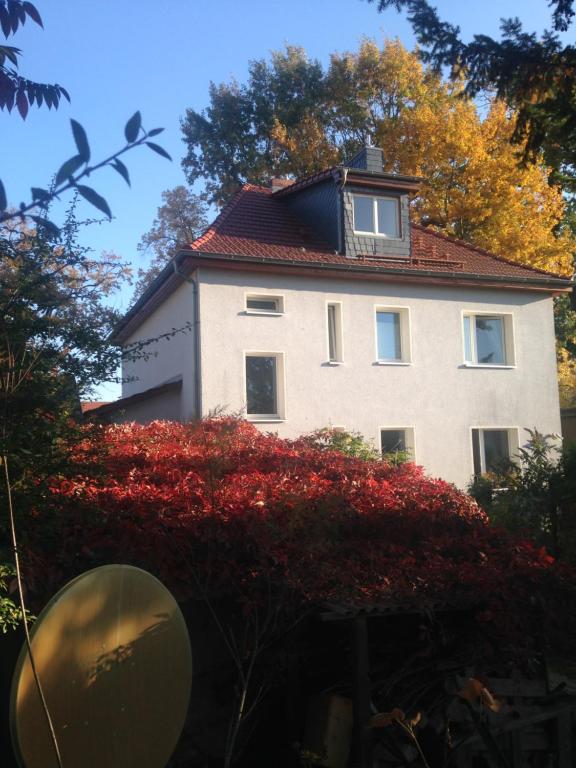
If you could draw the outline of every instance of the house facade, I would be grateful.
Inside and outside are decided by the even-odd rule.
[[[261,429],[290,438],[326,426],[358,432],[386,453],[406,452],[429,472],[464,487],[474,473],[486,471],[525,442],[527,428],[560,433],[552,302],[553,295],[570,289],[570,282],[560,276],[529,269],[409,222],[409,196],[418,189],[419,179],[383,173],[381,149],[367,147],[349,163],[298,181],[265,188],[245,184],[202,237],[182,250],[119,324],[115,340],[129,349],[143,340],[158,339],[125,363],[122,399],[108,408],[116,420],[189,419],[220,410],[241,413]]]

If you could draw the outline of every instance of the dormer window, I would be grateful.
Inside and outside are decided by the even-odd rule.
[[[394,197],[373,196],[354,194],[353,199],[354,233],[359,234],[370,235],[397,239],[401,238],[399,199]]]

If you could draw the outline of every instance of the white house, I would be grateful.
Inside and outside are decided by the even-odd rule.
[[[382,150],[367,147],[346,166],[339,166],[292,183],[280,182],[268,189],[245,184],[201,237],[181,250],[119,324],[114,339],[123,346],[158,337],[146,350],[151,356],[125,362],[122,400],[103,408],[117,420],[190,419],[221,409],[242,413],[261,429],[291,438],[327,425],[357,431],[386,451],[405,449],[430,473],[465,486],[474,472],[484,471],[502,456],[512,456],[525,439],[527,427],[547,432],[560,432],[552,304],[553,295],[571,289],[568,279],[520,265],[408,222],[409,195],[418,189],[418,179],[382,173]]]

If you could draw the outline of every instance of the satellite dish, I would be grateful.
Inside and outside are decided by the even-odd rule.
[[[192,662],[189,635],[179,607],[168,590],[149,573],[129,565],[108,565],[87,572],[67,584],[48,604],[32,627],[31,645],[38,673],[53,722],[64,768],[164,768],[179,738],[187,712],[192,676]],[[10,715],[13,745],[20,763],[26,768],[57,768],[57,762],[46,719],[34,679],[25,645],[19,656],[12,683]]]

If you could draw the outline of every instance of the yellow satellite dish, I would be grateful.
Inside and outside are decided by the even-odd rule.
[[[172,595],[155,577],[140,569],[125,565],[108,565],[87,572],[70,582],[50,601],[33,626],[31,642],[34,659],[58,740],[63,768],[164,768],[179,738],[187,712],[192,676],[192,662],[189,635],[182,615]],[[58,768],[48,726],[34,679],[27,650],[25,645],[20,654],[12,682],[11,701],[11,728],[15,752],[24,768]]]

